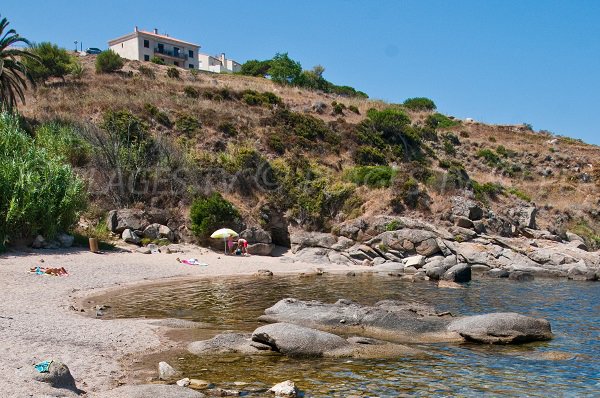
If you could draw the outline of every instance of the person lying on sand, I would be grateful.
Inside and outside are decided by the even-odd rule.
[[[38,274],[45,274],[55,276],[67,276],[69,275],[65,268],[64,267],[56,268],[36,267],[30,268],[30,272]]]

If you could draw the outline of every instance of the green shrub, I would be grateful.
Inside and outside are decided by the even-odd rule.
[[[138,69],[141,75],[151,79],[154,79],[155,77],[155,73],[153,69],[144,65],[140,65]]]
[[[596,229],[589,225],[589,222],[582,218],[572,222],[570,226],[570,231],[582,237],[588,246],[590,250],[598,250],[600,247],[600,234]]]
[[[531,202],[531,197],[527,194],[518,188],[514,187],[512,187],[507,189],[507,192],[518,197],[518,198],[527,202]]]
[[[189,69],[189,72],[192,80],[195,81],[198,79],[199,72],[198,69]]]
[[[511,158],[516,156],[517,154],[517,152],[510,150],[506,148],[502,145],[499,145],[496,149],[496,151],[498,154],[499,155],[506,158]]]
[[[423,97],[418,97],[414,98],[410,98],[405,100],[403,104],[406,107],[412,110],[419,111],[432,111],[436,109],[435,103],[430,99]]]
[[[467,138],[471,137],[470,136],[470,134],[466,131],[462,130],[464,131],[460,131],[460,137]]]
[[[486,164],[492,167],[498,167],[501,163],[500,158],[497,153],[492,150],[485,148],[487,149],[482,149],[477,152],[477,157],[483,159]]]
[[[282,134],[275,132],[271,132],[273,133],[268,134],[266,138],[266,143],[268,147],[276,153],[281,155],[285,153],[286,147],[286,141]]]
[[[175,67],[169,67],[167,71],[167,75],[169,78],[178,79],[180,78],[180,73],[179,68]]]
[[[219,124],[217,128],[220,131],[229,137],[234,137],[238,135],[238,132],[235,125],[233,123],[229,122],[224,122],[220,124]]]
[[[180,131],[187,134],[193,133],[201,127],[201,125],[197,118],[187,114],[183,114],[177,117],[175,124],[176,128]]]
[[[333,112],[332,110],[333,115],[343,115],[344,113],[344,109],[346,109],[344,105],[340,103],[335,103],[335,105],[333,105]]]
[[[295,145],[310,149],[314,148],[323,150],[323,141],[329,144],[329,150],[334,150],[340,145],[341,139],[340,135],[334,131],[322,120],[312,116],[290,111],[284,108],[277,108],[272,117],[266,122],[274,127],[277,133],[286,139],[286,147],[291,147]]]
[[[230,228],[235,230],[239,227],[241,220],[239,211],[229,202],[218,193],[214,192],[210,196],[198,198],[193,202],[190,212],[191,229],[197,237],[204,241],[208,240],[213,232],[221,228]]]
[[[171,127],[172,123],[167,113],[160,111],[157,107],[152,104],[146,103],[144,106],[145,109],[150,115],[153,118],[160,124],[166,127]]]
[[[504,193],[504,188],[502,185],[494,183],[489,183],[480,184],[476,181],[473,180],[472,183],[473,192],[476,199],[482,202],[487,203],[488,199],[494,199],[500,194]]]
[[[360,115],[360,112],[357,106],[353,105],[349,105],[351,106],[348,106],[348,110],[349,110],[354,113],[358,115]]]
[[[451,141],[445,140],[443,142],[443,148],[445,153],[449,155],[454,156],[456,155],[456,150],[454,145]]]
[[[396,231],[404,227],[404,224],[398,220],[393,220],[388,223],[385,226],[386,231]]]
[[[497,140],[494,136],[490,136],[492,137],[489,137],[489,141],[494,143],[498,141]]]
[[[151,62],[158,65],[165,65],[165,61],[159,57],[158,56],[154,56],[150,59],[150,63]]]
[[[42,124],[35,131],[35,142],[38,147],[43,148],[53,157],[59,158],[73,166],[80,167],[88,163],[91,157],[91,153],[92,149],[88,142],[85,141],[72,125],[56,122]]]
[[[415,209],[419,207],[424,209],[428,208],[430,199],[426,192],[421,189],[417,180],[412,177],[409,177],[403,180],[397,178],[392,189],[394,196],[389,203],[395,213],[403,213],[405,206],[411,209]]]
[[[425,122],[426,126],[436,129],[439,128],[450,128],[459,125],[460,121],[453,120],[448,117],[444,115],[439,113],[434,114],[430,115],[426,118]]]
[[[23,61],[33,79],[39,81],[44,81],[51,77],[57,77],[62,78],[71,72],[74,65],[78,61],[64,49],[59,47],[55,44],[48,42],[44,42],[37,44],[33,44],[30,49],[31,53],[38,57],[38,60],[24,57]]]
[[[360,166],[349,169],[345,173],[345,179],[358,185],[366,185],[372,188],[378,188],[389,187],[396,172],[390,166]]]
[[[73,60],[73,61],[70,66],[69,71],[69,72],[73,78],[77,79],[81,79],[84,75],[85,74],[85,70],[82,64],[79,60]]]
[[[387,163],[385,155],[378,149],[373,147],[367,146],[361,146],[356,149],[353,158],[356,164],[367,166],[372,165],[386,165]]]
[[[123,59],[116,53],[111,50],[107,50],[102,52],[97,56],[95,65],[97,73],[111,73],[115,72],[119,70],[123,67],[124,63]]]
[[[282,104],[281,98],[271,92],[265,92],[259,93],[253,90],[246,90],[242,92],[242,100],[247,104],[251,106],[262,105],[268,106]]]
[[[388,148],[398,156],[403,156],[409,159],[420,157],[421,143],[421,137],[419,131],[410,125],[410,118],[402,110],[395,108],[388,108],[381,111],[374,109],[367,110],[367,119],[363,120],[357,127],[359,141],[365,144],[374,146],[382,150]]]
[[[0,251],[10,239],[27,238],[40,234],[47,238],[53,238],[57,232],[68,230],[78,220],[79,214],[86,206],[86,191],[84,183],[74,173],[70,166],[64,163],[64,158],[50,154],[44,147],[37,147],[35,141],[26,134],[19,126],[20,122],[16,116],[3,113],[0,117]]]
[[[199,92],[197,89],[191,86],[186,86],[184,89],[184,93],[186,97],[195,99],[199,98],[200,93]]]

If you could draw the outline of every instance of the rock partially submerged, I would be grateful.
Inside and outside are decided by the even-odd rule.
[[[294,382],[289,380],[285,381],[277,384],[267,391],[273,394],[277,397],[291,397],[289,398],[297,397],[298,391],[296,387]]]
[[[314,301],[305,301],[289,298],[281,300],[273,306],[265,310],[265,314],[258,319],[263,321],[292,323],[338,334],[368,336],[388,341],[417,343],[438,342],[469,341],[497,344],[516,344],[553,338],[548,321],[512,313],[496,313],[464,317],[457,319],[436,312],[430,307],[388,300],[380,302],[372,306],[362,306],[347,300],[340,300],[332,305]]]
[[[291,298],[281,300],[273,306],[265,310],[265,314],[258,319],[267,322],[286,322],[330,332],[350,335],[354,334],[402,343],[413,342],[460,341],[459,336],[446,330],[448,322],[433,311],[417,313],[410,304],[387,301],[379,303],[372,307],[362,306],[347,300],[340,300],[334,304],[326,304],[315,301],[302,301]]]
[[[551,326],[547,320],[525,316],[515,313],[493,313],[466,317],[455,320],[448,325],[448,330],[456,332],[469,341],[492,344],[517,344],[543,340],[548,340],[552,338]]]
[[[257,328],[252,335],[252,341],[270,346],[273,350],[292,357],[318,357],[326,355],[329,352],[344,348],[348,348],[350,344],[343,338],[333,334],[301,326],[285,323],[274,323]]]
[[[192,342],[188,346],[188,351],[196,355],[232,354],[254,355],[267,354],[271,354],[271,346],[257,342],[252,341],[252,335],[248,333],[225,333],[216,336],[208,340]]]

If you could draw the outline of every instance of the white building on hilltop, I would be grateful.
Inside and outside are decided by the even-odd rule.
[[[158,57],[167,65],[172,65],[188,69],[198,69],[199,55],[199,45],[191,43],[164,35],[159,34],[157,28],[152,32],[138,30],[136,25],[134,32],[109,41],[109,48],[124,58],[132,60],[149,61],[154,57]]]
[[[212,56],[202,53],[198,53],[198,69],[218,73],[228,73],[239,72],[241,69],[241,64],[233,60],[226,58],[224,52],[219,56]]]

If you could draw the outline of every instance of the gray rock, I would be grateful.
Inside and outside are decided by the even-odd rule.
[[[488,271],[484,274],[485,276],[493,278],[507,278],[509,277],[509,273],[507,270],[499,268],[495,268]]]
[[[52,387],[57,388],[70,390],[75,392],[79,392],[79,390],[76,386],[75,380],[71,374],[69,368],[64,363],[55,360],[48,366],[48,372],[40,373],[33,369],[33,379],[40,382],[47,383]]]
[[[107,218],[107,226],[111,232],[120,234],[127,228],[134,230],[144,230],[150,223],[145,212],[137,209],[121,209],[119,210],[114,210],[109,212]]]
[[[413,267],[417,269],[421,268],[425,263],[425,257],[421,255],[415,255],[417,256],[412,256],[405,259],[404,263],[406,267]]]
[[[37,235],[33,241],[31,246],[33,247],[31,248],[39,249],[44,247],[46,243],[46,241],[44,237],[40,235]]]
[[[136,252],[143,254],[151,254],[151,249],[147,247],[140,247],[136,249]]]
[[[404,264],[399,262],[387,262],[382,264],[374,265],[373,270],[376,272],[382,272],[403,273],[404,271]]]
[[[135,232],[130,229],[125,229],[122,234],[121,236],[122,240],[126,242],[127,243],[138,244],[142,241],[141,240],[137,235]]]
[[[475,264],[471,266],[471,269],[472,273],[484,273],[490,270],[490,267],[486,265],[480,264]]]
[[[147,226],[143,231],[143,236],[146,238],[155,240],[158,239],[166,239],[170,241],[174,241],[174,234],[172,230],[168,227],[157,223],[154,223]]]
[[[567,240],[570,242],[578,241],[579,242],[585,242],[583,238],[580,236],[576,234],[569,231],[567,231],[566,234]]]
[[[271,255],[273,250],[274,250],[275,245],[271,243],[257,243],[253,244],[249,244],[247,249],[249,254],[254,255],[265,256],[269,256]]]
[[[532,281],[534,280],[534,276],[532,273],[523,271],[513,271],[509,273],[509,278],[510,280],[523,281]]]
[[[275,323],[257,328],[252,335],[252,340],[256,342],[268,345],[274,350],[288,356],[297,357],[318,357],[329,351],[333,351],[342,348],[346,347],[350,344],[339,336],[329,333],[289,323]]]
[[[61,233],[59,234],[58,234],[56,239],[60,244],[61,247],[65,248],[69,248],[73,245],[74,241],[74,236],[65,233]]]
[[[454,197],[451,199],[452,203],[452,213],[456,216],[461,216],[473,221],[480,220],[483,216],[483,209],[475,202],[469,199],[462,197]]]
[[[441,250],[439,246],[436,233],[430,231],[417,229],[403,229],[395,231],[386,231],[365,243],[372,247],[382,244],[391,249],[403,252],[407,252],[419,254],[427,257],[439,253]]]
[[[225,333],[216,336],[208,340],[191,342],[188,346],[188,351],[195,355],[237,354],[250,355],[268,354],[271,349],[268,345],[258,343],[251,340],[251,334],[233,333]]]
[[[447,270],[443,275],[441,279],[458,283],[470,282],[471,278],[471,266],[465,263],[460,263]]]
[[[269,270],[264,269],[260,269],[254,273],[254,276],[263,277],[271,277],[273,276],[273,272]]]
[[[322,248],[331,249],[333,245],[337,244],[337,237],[331,234],[326,233],[316,232],[297,231],[291,235],[292,252],[296,252],[305,248]]]
[[[298,390],[295,385],[293,381],[288,380],[283,382],[282,382],[275,385],[266,392],[273,393],[276,397],[288,397],[293,398],[298,396]]]
[[[445,271],[444,267],[440,266],[433,266],[435,267],[430,267],[424,272],[426,272],[426,276],[432,280],[438,280],[442,279],[443,275],[444,275]]]
[[[373,260],[373,265],[375,266],[380,265],[385,263],[386,261],[385,259],[381,257],[378,257]]]
[[[455,223],[458,227],[467,228],[472,228],[474,227],[474,223],[470,219],[466,217],[459,216],[455,218]]]
[[[286,322],[330,332],[340,333],[346,335],[353,334],[397,342],[422,342],[445,341],[457,341],[456,335],[447,333],[446,326],[448,321],[436,314],[424,314],[415,312],[410,303],[385,302],[379,303],[374,306],[361,306],[346,300],[340,300],[334,304],[326,304],[314,301],[303,301],[289,298],[281,300],[273,306],[265,310],[265,314],[258,319],[267,322]]]
[[[266,231],[258,227],[252,227],[240,232],[240,237],[247,240],[249,244],[261,243],[264,244],[272,244],[272,238],[270,234]]]
[[[151,397],[170,398],[202,398],[206,396],[199,392],[189,388],[182,387],[175,385],[153,384],[148,384],[146,385],[130,385],[124,386],[108,391],[95,394],[94,397],[103,398],[147,398]]]
[[[514,313],[493,313],[489,314],[472,316],[461,318],[451,322],[448,326],[448,330],[459,333],[461,336],[470,341],[492,344],[517,344],[551,339],[552,335],[550,323],[543,319],[529,317]]]
[[[158,376],[160,380],[170,380],[175,378],[180,375],[179,374],[173,367],[166,362],[162,361],[158,363]]]
[[[354,241],[343,236],[339,236],[341,237],[338,237],[337,242],[333,245],[331,247],[333,250],[342,251],[346,250],[353,246],[355,243]]]
[[[569,268],[567,275],[569,279],[573,280],[588,281],[593,281],[597,279],[596,272],[593,270],[589,269],[583,261],[582,261]]]
[[[537,211],[536,207],[532,206],[522,207],[509,210],[509,215],[514,221],[516,225],[520,228],[536,229],[536,217]]]

